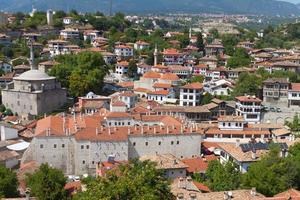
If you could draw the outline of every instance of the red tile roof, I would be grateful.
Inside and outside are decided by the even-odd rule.
[[[149,91],[148,94],[151,95],[158,95],[167,96],[169,93],[169,91],[165,90],[160,90],[158,91]]]
[[[200,157],[187,159],[181,160],[188,166],[187,171],[187,172],[192,173],[205,173],[205,172],[207,169],[209,161],[216,160],[219,158],[213,155],[209,155],[202,158]]]
[[[211,192],[209,188],[205,185],[202,183],[198,183],[200,182],[193,181],[193,184],[202,192]]]
[[[180,80],[178,76],[176,74],[170,73],[166,73],[162,75],[161,78],[161,79],[166,80],[175,81]]]
[[[153,86],[153,88],[172,88],[172,85],[171,84],[163,83],[155,83]]]
[[[249,96],[240,96],[235,98],[238,99],[236,100],[243,102],[255,102],[260,103],[263,101],[259,99],[260,98]]]
[[[291,83],[291,90],[294,91],[299,91],[300,93],[300,83]]]
[[[159,78],[162,76],[158,73],[153,71],[150,71],[146,72],[143,76],[143,78]]]
[[[192,83],[185,85],[182,87],[180,88],[187,89],[203,89],[203,85],[201,83],[195,82],[197,83]]]

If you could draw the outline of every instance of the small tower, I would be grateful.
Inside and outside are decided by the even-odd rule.
[[[192,27],[190,27],[189,32],[189,39],[193,38],[192,37]]]
[[[50,8],[50,10],[47,10],[47,24],[50,26],[54,25],[53,24],[53,12]]]
[[[154,56],[154,66],[157,66],[158,62],[158,51],[157,44],[155,45]]]
[[[30,61],[29,59],[31,70],[36,70],[37,69],[35,65],[34,56],[33,41],[30,39],[29,38],[28,45],[30,49]]]

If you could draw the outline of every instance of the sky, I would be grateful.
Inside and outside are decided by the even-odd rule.
[[[300,0],[283,0],[285,1],[293,3],[300,3]]]

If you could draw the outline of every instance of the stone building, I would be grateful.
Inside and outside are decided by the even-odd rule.
[[[81,175],[86,173],[95,175],[97,163],[107,161],[108,157],[113,155],[116,160],[123,161],[147,155],[162,154],[171,154],[179,158],[186,158],[200,156],[201,152],[202,130],[192,126],[188,127],[184,126],[162,126],[158,125],[148,126],[137,126],[107,127],[101,126],[99,122],[104,117],[100,115],[86,116],[50,116],[38,121],[35,133],[36,137],[32,141],[29,147],[24,154],[22,160],[22,164],[35,159],[38,163],[48,163],[52,166],[61,169],[67,174],[72,174]]]
[[[2,101],[5,106],[13,111],[13,113],[17,113],[25,118],[30,118],[30,116],[35,116],[50,112],[63,106],[66,102],[66,90],[62,88],[60,84],[56,78],[48,76],[45,72],[38,70],[34,64],[33,49],[31,45],[31,70],[23,73],[19,76],[13,78],[13,82],[7,84],[6,88],[2,90]]]

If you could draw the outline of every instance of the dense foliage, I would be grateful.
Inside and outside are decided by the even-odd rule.
[[[15,172],[14,172],[2,165],[0,165],[0,198],[4,198],[4,197],[8,198],[13,197],[17,197],[18,195],[17,186],[18,188],[18,182],[17,177]]]
[[[108,72],[108,67],[105,63],[102,56],[98,53],[86,52],[82,52],[75,55],[65,55],[59,56],[55,59],[61,64],[56,65],[50,72],[50,75],[57,77],[60,82],[61,82],[62,86],[67,88],[70,95],[77,97],[85,94],[90,91],[97,93],[101,92],[103,84],[103,80],[105,76]]]
[[[168,181],[163,177],[163,171],[156,169],[155,164],[147,161],[142,162],[138,161],[131,161],[130,163],[119,166],[117,170],[109,171],[105,178],[100,177],[94,180],[88,181],[87,186],[87,191],[85,192],[79,193],[75,199],[82,200],[97,200],[101,199],[114,200],[119,200],[123,199],[132,200],[144,199],[151,200],[169,200],[173,199],[173,195],[170,193],[170,189]]]
[[[26,180],[26,185],[30,188],[32,196],[36,197],[40,200],[56,200],[60,199],[61,200],[66,199],[67,195],[66,191],[65,191],[64,187],[66,183],[66,179],[61,171],[57,169],[49,167],[49,165],[47,164],[42,164],[38,170],[33,174],[31,175],[27,175]]]
[[[237,169],[236,171],[237,166],[233,163],[229,162],[224,165],[223,165],[217,160],[216,160],[209,162],[208,168],[206,172],[206,182],[210,189],[214,191],[225,191],[237,189],[239,187],[240,183],[241,174]]]

